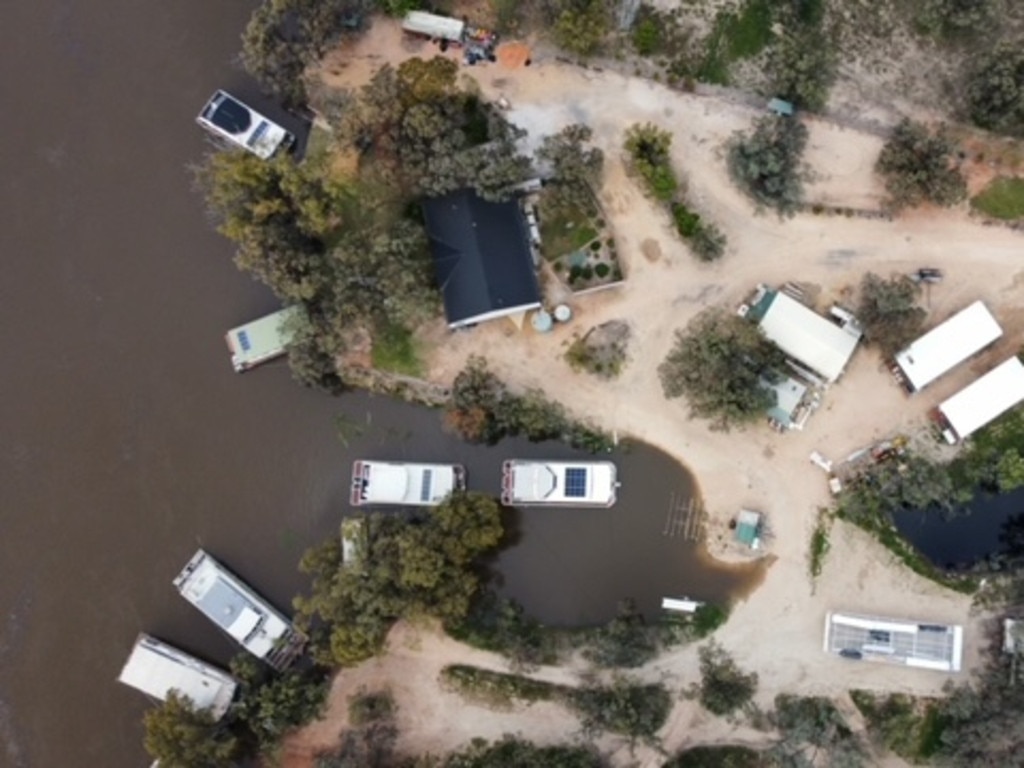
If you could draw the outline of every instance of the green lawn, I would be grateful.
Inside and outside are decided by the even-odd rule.
[[[585,247],[600,235],[587,212],[577,207],[553,206],[550,200],[542,199],[540,205],[540,226],[542,249],[545,259],[555,260]]]
[[[418,350],[412,332],[401,326],[389,326],[380,330],[374,335],[372,350],[372,364],[376,369],[402,375],[418,377],[422,372],[421,362],[418,355]]]
[[[971,200],[972,207],[994,218],[1005,220],[1014,220],[1024,217],[1024,178],[1008,177],[1000,177],[991,182],[982,192]]]
[[[729,66],[732,62],[756,56],[771,42],[771,8],[768,0],[748,0],[738,13],[723,11],[717,15],[712,31],[706,41],[706,49],[698,74],[699,79],[710,83],[729,84]]]

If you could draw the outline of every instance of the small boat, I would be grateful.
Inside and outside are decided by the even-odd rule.
[[[577,507],[588,506],[611,507],[615,502],[619,484],[616,480],[616,466],[611,462],[555,462],[520,460],[508,460],[503,463],[502,492],[501,499],[504,506],[558,506]]]
[[[353,465],[350,501],[353,506],[380,505],[436,506],[454,491],[464,490],[466,486],[466,474],[464,466],[453,464],[434,464],[356,460]]]
[[[225,338],[231,354],[232,366],[236,372],[243,372],[285,354],[287,346],[292,338],[292,320],[302,312],[298,306],[291,306],[228,331]]]

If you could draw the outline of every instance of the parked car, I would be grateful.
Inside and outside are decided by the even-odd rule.
[[[916,282],[933,283],[938,283],[942,281],[943,277],[942,271],[936,268],[922,268],[912,275],[912,279]]]

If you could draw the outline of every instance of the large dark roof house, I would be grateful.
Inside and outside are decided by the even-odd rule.
[[[423,205],[426,226],[449,326],[453,329],[540,308],[540,293],[525,221],[518,201],[490,202],[483,199],[469,188],[425,201]]]

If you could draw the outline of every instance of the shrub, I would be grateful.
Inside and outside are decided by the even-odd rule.
[[[701,219],[700,215],[690,210],[682,203],[677,202],[672,204],[671,210],[675,223],[677,231],[685,238],[690,238],[694,236],[701,227],[700,223]]]
[[[620,678],[613,685],[606,687],[595,686],[578,689],[571,694],[571,704],[579,713],[584,731],[594,734],[609,730],[627,736],[632,740],[638,739],[653,740],[658,730],[664,725],[672,706],[672,698],[667,688],[662,684],[636,684]]]
[[[699,688],[699,701],[709,711],[718,715],[727,715],[747,705],[756,691],[758,679],[757,673],[746,673],[741,670],[729,654],[716,643],[712,642],[700,649],[699,654],[702,679]]]
[[[970,117],[980,127],[1002,133],[1020,136],[1024,131],[1024,50],[1016,45],[1005,44],[996,47],[982,62],[967,79],[967,95]]]
[[[634,47],[640,56],[649,56],[658,52],[662,45],[662,39],[661,28],[654,18],[647,17],[640,20],[633,29],[632,40]]]
[[[801,208],[803,200],[803,172],[801,159],[807,140],[807,128],[798,120],[783,116],[768,116],[755,122],[753,131],[748,134],[739,133],[732,138],[728,147],[728,165],[730,174],[739,187],[759,205],[774,208],[782,215],[792,215]]]
[[[967,192],[966,181],[954,164],[955,145],[942,128],[933,135],[924,125],[904,119],[895,129],[879,155],[875,168],[883,177],[890,196],[890,205],[896,209],[928,202],[947,207],[954,205],[965,199]]]
[[[581,277],[585,280],[589,280],[593,278],[594,273],[592,265],[587,264],[582,268],[581,273]]]
[[[607,264],[602,262],[596,265],[594,269],[595,273],[598,278],[604,278],[608,276],[611,270]]]
[[[672,138],[670,133],[661,129],[650,123],[641,125],[636,123],[627,131],[624,146],[631,159],[633,167],[644,180],[649,192],[657,199],[663,201],[671,200],[679,185],[670,164],[669,150]]]
[[[372,692],[368,692],[362,687],[357,693],[350,697],[348,706],[349,722],[356,727],[379,721],[389,719],[394,715],[395,707],[394,699],[390,691],[384,690]]]
[[[727,241],[725,236],[716,225],[710,224],[705,222],[699,226],[690,241],[691,248],[695,255],[702,261],[708,262],[717,260],[724,254]]]
[[[619,607],[617,616],[605,625],[590,631],[587,638],[587,643],[583,652],[585,658],[601,667],[639,667],[655,657],[658,650],[658,629],[648,625],[632,601],[624,601]]]
[[[598,252],[601,248],[601,244],[599,240],[591,242],[589,247],[591,251]]]
[[[469,665],[456,664],[444,667],[441,672],[441,682],[464,697],[484,702],[492,706],[507,707],[518,701],[529,703],[552,700],[559,696],[561,691],[560,686],[520,675],[492,671]]]

